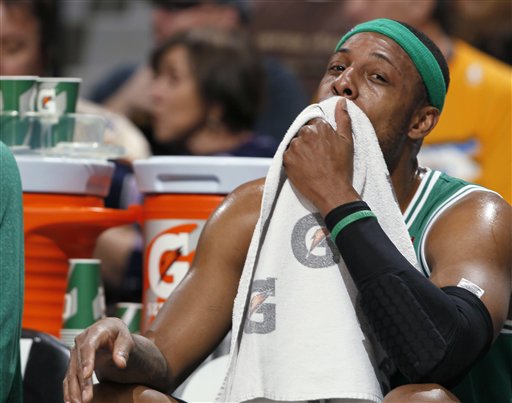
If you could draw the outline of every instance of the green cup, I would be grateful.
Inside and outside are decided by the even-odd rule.
[[[34,111],[37,88],[38,76],[0,76],[0,140],[13,149],[29,148],[25,143],[26,138],[32,128],[30,124],[30,119],[26,119],[23,115],[27,112]]]
[[[19,116],[19,112],[15,111],[0,111],[0,140],[8,146],[13,147],[23,144],[24,140],[24,136],[22,132],[25,131],[25,127],[23,126]]]
[[[142,303],[137,303],[121,302],[116,304],[116,317],[120,318],[127,326],[131,333],[140,333],[140,328],[142,308]]]
[[[105,316],[105,300],[100,271],[100,260],[96,259],[69,259],[68,284],[64,301],[63,324],[61,331],[61,340],[70,347],[74,344],[75,337],[85,329],[101,318]]]
[[[28,112],[22,113],[14,111],[0,111],[0,140],[10,147],[11,151],[17,154],[34,153],[34,148],[38,148],[40,143],[40,123],[37,116],[35,116],[36,112]]]
[[[35,111],[35,102],[37,90],[38,76],[0,76],[0,111],[15,111],[20,112]]]
[[[39,77],[38,81],[37,90],[36,109],[38,112],[45,113],[52,115],[58,115],[66,113],[72,113],[76,112],[76,107],[79,94],[80,85],[83,79],[79,78],[50,77]]]

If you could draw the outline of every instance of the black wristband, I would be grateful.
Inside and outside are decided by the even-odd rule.
[[[324,220],[328,230],[329,230],[331,233],[336,224],[346,217],[356,212],[370,209],[367,203],[361,200],[350,202],[336,207],[333,209],[326,215]]]

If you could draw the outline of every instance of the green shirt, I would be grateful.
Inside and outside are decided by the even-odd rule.
[[[15,159],[4,143],[0,142],[0,402],[17,403],[22,401],[22,382],[20,364],[20,343],[23,302],[24,272],[23,215],[21,180]]]
[[[418,261],[425,276],[429,277],[430,273],[425,254],[425,244],[426,236],[431,226],[443,211],[468,194],[475,191],[489,191],[484,188],[449,176],[437,171],[429,170],[423,179],[416,193],[404,214],[405,222],[414,245]],[[467,375],[452,391],[463,403],[512,403],[512,321],[507,320],[499,336],[487,354],[479,360]]]

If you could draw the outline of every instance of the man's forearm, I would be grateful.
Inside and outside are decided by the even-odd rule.
[[[175,387],[166,359],[161,352],[153,342],[145,337],[138,335],[132,335],[135,345],[128,358],[126,368],[122,369],[115,366],[111,359],[106,360],[98,360],[96,368],[96,374],[100,382],[113,382],[125,384],[133,384],[144,385],[165,393],[170,393]]]
[[[340,206],[329,213],[325,220],[333,238],[359,291],[361,306],[381,344],[400,371],[413,383],[429,382],[452,386],[468,371],[473,362],[487,350],[492,340],[493,332],[493,323],[488,311],[480,299],[468,290],[454,286],[439,288],[417,271],[401,254],[382,229],[364,202],[355,202]]]

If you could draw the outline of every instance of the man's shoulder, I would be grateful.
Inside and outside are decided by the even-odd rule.
[[[223,203],[223,208],[229,215],[250,217],[249,216],[259,216],[260,209],[264,185],[264,178],[257,179],[247,182],[239,186],[232,191],[227,196]]]
[[[449,273],[470,273],[477,277],[485,272],[487,276],[491,275],[502,276],[503,281],[507,281],[512,260],[510,245],[512,241],[512,207],[498,194],[481,187],[474,187],[472,192],[468,192],[444,208],[439,210],[439,214],[434,217],[432,224],[425,233],[424,243],[421,248],[422,257],[427,263],[430,272],[445,276]],[[492,281],[488,277],[487,282]]]
[[[483,186],[443,173],[439,172],[439,176],[438,183],[441,185],[435,191],[436,195],[452,201],[444,210],[448,212],[454,210],[456,211],[462,209],[475,211],[488,209],[490,205],[500,208],[506,209],[511,207],[505,199],[497,193]]]
[[[208,232],[226,232],[238,234],[238,240],[244,239],[247,234],[251,234],[255,227],[259,217],[264,184],[264,179],[258,179],[242,184],[228,194],[221,204],[209,218]],[[250,237],[246,239],[249,241]]]
[[[491,206],[497,209],[508,209],[512,208],[499,194],[486,188],[482,187],[478,187],[472,192],[454,204],[454,207],[469,209],[476,211],[484,211],[488,210]]]
[[[257,207],[259,209],[261,202],[264,188],[265,178],[261,178],[252,180],[241,185],[236,188],[228,195],[227,199],[231,199],[234,204],[243,206],[244,205],[253,209]]]
[[[444,227],[446,223],[450,223],[450,227],[468,228],[478,217],[485,217],[487,212],[496,209],[506,212],[510,205],[498,194],[484,187],[446,174],[436,170],[427,170],[421,184],[404,216],[412,237],[420,239],[425,232],[429,232],[429,228]],[[463,215],[466,221],[462,220]]]
[[[485,232],[494,228],[502,228],[506,229],[510,232],[512,220],[512,206],[498,194],[483,187],[475,187],[473,191],[456,200],[453,204],[447,206],[440,214],[433,227],[438,229],[442,228],[462,233],[469,231],[477,233],[485,228]]]

